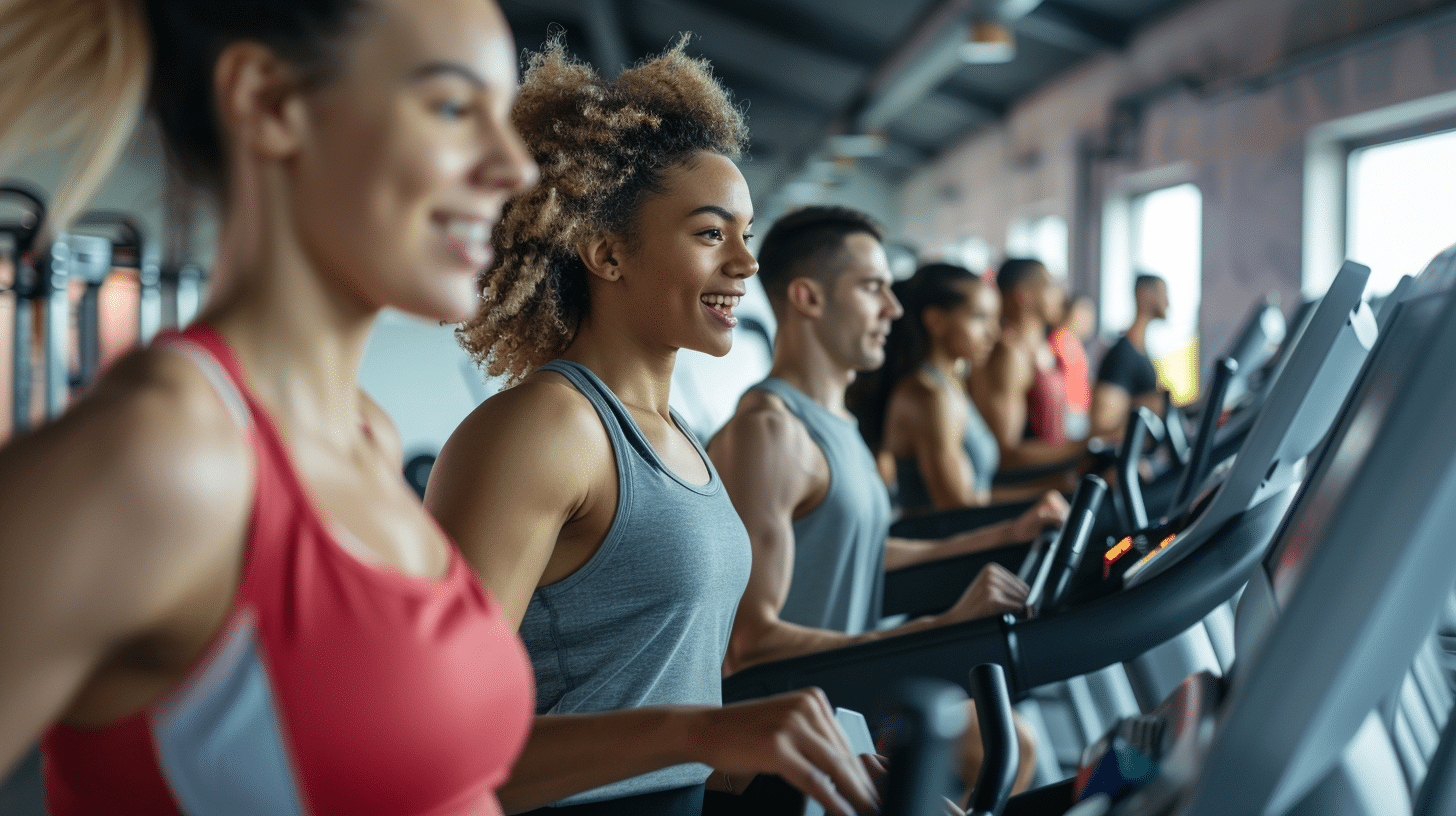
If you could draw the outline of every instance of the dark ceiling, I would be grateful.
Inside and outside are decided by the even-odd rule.
[[[560,26],[572,51],[606,73],[662,50],[682,32],[694,33],[689,51],[712,61],[716,73],[747,111],[753,140],[744,172],[759,202],[815,160],[849,155],[893,183],[965,135],[1002,117],[1012,104],[1070,67],[1094,55],[1124,48],[1139,27],[1188,0],[747,0],[711,4],[695,0],[499,0],[521,49],[539,49],[549,31]],[[957,55],[973,20],[1000,19],[1015,33],[1016,57],[1000,64],[968,64]],[[869,133],[883,138],[831,139]]]

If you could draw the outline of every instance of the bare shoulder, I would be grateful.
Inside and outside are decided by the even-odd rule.
[[[517,439],[543,450],[579,450],[581,445],[593,446],[596,441],[607,442],[606,432],[593,404],[563,377],[553,372],[536,372],[519,384],[491,396],[467,416],[447,443],[447,448],[461,441],[504,443],[507,439]]]
[[[761,390],[751,390],[742,397],[732,417],[710,442],[709,451],[716,463],[720,458],[738,460],[748,457],[761,460],[801,458],[806,445],[813,445],[806,428],[778,396]]]
[[[65,584],[48,602],[91,614],[95,623],[120,627],[142,625],[212,576],[220,565],[238,561],[253,495],[253,468],[247,433],[199,369],[180,355],[157,348],[133,353],[117,363],[85,398],[54,422],[15,441],[0,453],[0,509],[7,521],[7,535],[0,552],[5,568]]]
[[[430,494],[437,494],[437,479],[442,487],[455,486],[451,493],[509,474],[516,484],[547,483],[578,493],[605,469],[615,467],[608,436],[592,403],[565,379],[551,372],[536,372],[521,383],[491,396],[470,413],[447,440],[433,469],[430,482]]]
[[[1021,344],[1003,339],[997,343],[987,364],[985,372],[996,390],[1008,391],[1015,390],[1025,381],[1029,380],[1034,363],[1031,351]]]

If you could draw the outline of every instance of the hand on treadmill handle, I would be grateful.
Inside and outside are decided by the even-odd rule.
[[[1034,505],[1012,521],[1009,536],[1010,542],[1016,543],[1032,541],[1046,529],[1061,527],[1067,520],[1070,508],[1065,498],[1058,491],[1047,491]]]
[[[880,799],[862,760],[855,754],[835,720],[834,710],[823,692],[815,687],[746,702],[702,709],[691,715],[696,724],[684,733],[692,759],[708,765],[744,785],[757,773],[775,773],[823,806],[828,815],[851,816],[876,812]]]
[[[999,564],[992,562],[983,567],[955,605],[938,617],[937,622],[942,625],[1007,613],[1018,615],[1024,614],[1029,590],[1028,584]]]

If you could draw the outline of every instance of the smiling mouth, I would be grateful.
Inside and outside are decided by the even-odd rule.
[[[711,311],[718,315],[729,327],[737,326],[737,319],[733,314],[733,310],[741,300],[741,296],[708,294],[701,296],[700,301]]]
[[[453,250],[460,260],[473,266],[480,267],[488,265],[492,258],[491,236],[492,228],[489,222],[476,219],[451,218],[445,224],[445,230]]]

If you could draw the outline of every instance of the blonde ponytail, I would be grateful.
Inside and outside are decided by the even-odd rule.
[[[13,171],[21,161],[60,147],[73,146],[76,150],[50,206],[43,232],[47,236],[64,228],[79,214],[103,182],[129,140],[144,104],[151,63],[151,50],[142,0],[0,0],[0,176]]]

